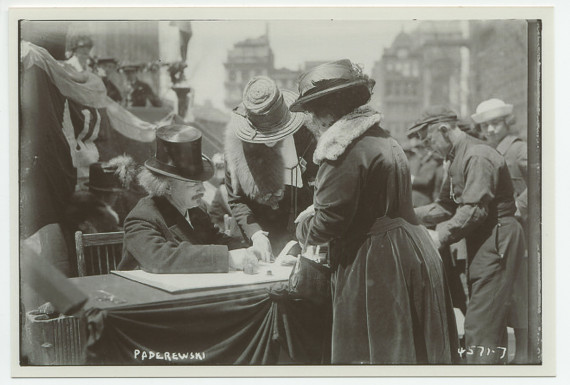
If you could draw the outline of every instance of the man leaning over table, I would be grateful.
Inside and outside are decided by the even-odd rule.
[[[213,225],[206,211],[202,198],[205,192],[202,182],[211,178],[214,171],[212,162],[201,153],[201,134],[198,129],[185,125],[172,125],[157,129],[156,135],[157,147],[155,156],[146,161],[138,177],[139,182],[149,195],[141,199],[125,220],[124,227],[125,234],[122,259],[119,265],[119,270],[141,269],[153,273],[198,273],[225,272],[242,269],[246,263],[254,263],[258,261],[253,253],[245,249],[242,241],[231,238],[219,232]]]
[[[432,106],[425,111],[420,121],[409,129],[409,135],[417,135],[433,150],[450,162],[445,181],[438,200],[432,204],[416,208],[416,215],[425,225],[437,225],[436,231],[430,231],[433,241],[440,248],[465,238],[467,244],[469,301],[465,318],[466,359],[469,364],[496,364],[506,362],[507,332],[507,317],[514,279],[517,274],[525,248],[523,230],[514,216],[516,209],[512,183],[505,160],[497,151],[481,141],[462,132],[458,127],[458,118],[454,112],[442,106]]]

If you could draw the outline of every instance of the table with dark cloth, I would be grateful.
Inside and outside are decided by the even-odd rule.
[[[284,353],[289,356],[285,362],[291,364],[326,364],[330,362],[330,308],[322,308],[308,301],[290,298],[281,288],[282,283],[248,285],[228,288],[207,289],[179,294],[172,294],[113,274],[69,279],[90,297],[86,306],[90,337],[87,345],[87,365],[167,365],[171,364],[226,365],[267,365],[283,363]]]

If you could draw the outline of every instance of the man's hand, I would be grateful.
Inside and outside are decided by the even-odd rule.
[[[256,256],[253,252],[252,248],[245,249],[245,248],[229,250],[229,265],[231,269],[236,270],[244,270],[247,266],[251,267],[250,271],[257,268],[258,260]]]
[[[262,231],[258,231],[251,238],[253,243],[252,250],[259,260],[266,262],[270,262],[273,258],[272,248],[269,240],[267,236],[269,233]]]
[[[229,265],[230,269],[234,270],[238,270],[243,269],[245,255],[246,255],[245,249],[242,248],[240,249],[229,250]]]
[[[294,222],[295,224],[299,223],[303,221],[307,218],[311,216],[314,216],[315,212],[314,206],[312,205],[308,206],[303,212],[301,212],[295,220]]]
[[[431,230],[428,229],[428,232],[431,238],[435,245],[436,249],[440,249],[442,245],[439,239],[439,235],[437,231]]]

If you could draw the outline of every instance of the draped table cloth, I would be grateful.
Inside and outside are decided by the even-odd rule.
[[[173,294],[114,275],[104,275],[69,279],[90,297],[86,307],[89,332],[87,347],[87,363],[91,365],[171,365],[175,364],[220,365],[269,365],[283,363],[284,353],[288,356],[285,361],[290,364],[330,364],[330,306],[317,306],[310,301],[288,297],[282,283],[247,285],[229,288],[207,289],[179,294]]]

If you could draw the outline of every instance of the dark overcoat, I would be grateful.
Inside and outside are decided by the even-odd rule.
[[[132,90],[129,96],[130,106],[135,107],[146,107],[147,103],[147,99],[154,107],[162,107],[162,102],[159,97],[155,94],[150,85],[137,79],[136,81],[131,84]]]
[[[406,157],[398,143],[378,125],[381,115],[367,108],[362,108],[344,117],[327,130],[319,140],[314,156],[315,162],[320,164],[316,180],[315,215],[299,223],[296,234],[300,240],[314,246],[330,242],[330,259],[334,271],[332,279],[333,301],[332,348],[332,364],[353,364],[357,363],[380,364],[451,363],[456,361],[458,341],[454,314],[441,260],[425,228],[416,224],[411,195],[411,179]]]
[[[229,249],[243,247],[242,243],[224,235],[214,228],[207,213],[201,208],[197,208],[190,210],[191,225],[181,213],[164,197],[146,197],[141,200],[130,213],[125,220],[124,228],[125,232],[123,250],[123,256],[119,266],[119,270],[127,270],[139,268],[152,273],[196,273],[229,272]]]
[[[419,166],[414,176],[412,183],[412,195],[414,207],[422,206],[433,202],[434,192],[435,191],[439,192],[441,186],[437,184],[442,182],[440,176],[442,166],[440,161],[431,153],[424,154],[419,161]]]

